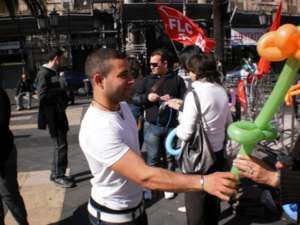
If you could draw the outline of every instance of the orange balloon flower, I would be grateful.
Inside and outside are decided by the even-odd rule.
[[[291,56],[295,57],[296,59],[300,61],[300,32],[296,26],[291,24],[286,24],[281,26],[275,31],[271,31],[263,35],[259,40],[257,46],[257,50],[260,56],[264,57],[269,61],[281,61],[286,59]]]
[[[287,106],[291,106],[293,104],[293,100],[292,97],[298,95],[300,95],[300,84],[296,84],[296,85],[291,86],[291,89],[290,87],[285,97],[285,102]]]

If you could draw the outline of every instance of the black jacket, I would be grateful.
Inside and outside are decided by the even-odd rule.
[[[300,203],[300,171],[283,169],[281,172],[280,185],[280,190],[281,204],[292,203]]]
[[[159,108],[162,102],[157,102],[153,103],[148,101],[147,97],[151,89],[160,78],[161,80],[163,76],[161,77],[153,75],[147,75],[143,80],[136,89],[136,91],[132,99],[133,103],[137,105],[141,106],[145,109],[146,115],[145,120],[153,124],[157,124],[162,126],[175,127],[177,122],[177,116],[176,111],[166,107],[159,116]],[[168,94],[174,98],[178,98],[183,99],[186,89],[185,84],[183,79],[173,72],[169,71],[168,73],[164,75],[165,79],[162,85],[157,89],[156,93],[161,96]]]
[[[0,174],[1,172],[1,168],[8,158],[13,147],[14,140],[13,139],[13,135],[9,128],[9,124],[11,115],[10,101],[8,96],[6,92],[1,88],[0,89],[0,150],[1,154],[0,159]]]
[[[27,79],[24,82],[22,79],[20,80],[19,81],[16,88],[16,95],[17,95],[23,92],[32,92],[32,84],[31,80]]]
[[[36,81],[37,89],[39,97],[39,104],[38,127],[40,129],[45,129],[48,124],[48,126],[51,137],[57,137],[59,131],[67,132],[68,128],[68,121],[66,115],[65,110],[67,106],[68,99],[65,90],[60,87],[59,78],[56,73],[56,72],[46,67],[42,66],[39,71],[37,75]]]
[[[287,169],[283,169],[281,172],[280,181],[280,187],[281,191],[280,192],[281,198],[281,202],[282,204],[289,203],[296,203],[294,202],[300,203],[300,136],[298,136],[298,138],[294,146],[293,150],[291,154],[294,160],[294,165],[292,169],[292,170]]]

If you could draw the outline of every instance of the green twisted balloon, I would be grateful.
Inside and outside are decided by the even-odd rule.
[[[276,137],[276,131],[274,127],[272,127],[271,122],[272,118],[275,114],[279,108],[282,103],[284,102],[284,98],[289,88],[294,82],[298,71],[300,67],[300,62],[290,53],[288,58],[272,92],[264,106],[254,122],[245,121],[241,121],[233,123],[229,126],[227,132],[229,137],[233,140],[241,144],[241,148],[238,154],[245,155],[245,154],[250,155],[252,152],[256,144],[263,140],[274,140]],[[239,170],[234,166],[232,166],[231,171],[235,175],[239,176]],[[300,35],[299,38],[300,41]]]

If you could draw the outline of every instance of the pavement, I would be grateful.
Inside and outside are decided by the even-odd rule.
[[[91,186],[89,180],[91,177],[87,163],[80,149],[78,142],[78,136],[80,121],[85,108],[88,107],[90,100],[86,97],[77,98],[75,105],[69,106],[67,110],[67,114],[70,126],[70,130],[68,134],[69,150],[69,166],[68,173],[74,177],[76,183],[76,187],[67,189],[62,188],[49,181],[50,167],[52,159],[52,146],[50,138],[47,131],[37,129],[37,104],[35,99],[33,109],[20,111],[15,111],[15,105],[12,105],[11,129],[15,137],[15,141],[18,151],[18,177],[21,193],[24,199],[28,214],[28,218],[31,225],[88,225],[86,206],[89,196]],[[186,225],[185,213],[178,212],[177,208],[184,205],[183,200],[183,194],[178,194],[176,198],[169,200],[162,198],[152,202],[147,203],[147,212],[149,221],[149,225]],[[222,213],[219,225],[266,225],[270,224],[279,225],[289,225],[293,224],[280,215],[269,214],[260,208],[257,208],[260,212],[255,211],[255,205],[252,205],[253,211],[248,213],[234,214],[229,204],[222,202]],[[16,224],[6,209],[6,225],[14,225]]]

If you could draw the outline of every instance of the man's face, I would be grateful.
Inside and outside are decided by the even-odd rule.
[[[159,55],[155,55],[151,57],[150,58],[150,68],[153,75],[163,75],[167,73],[168,68],[167,61],[163,61],[161,60],[161,56]]]
[[[21,78],[24,82],[27,78],[25,74],[22,74]]]
[[[56,56],[54,60],[56,61],[54,61],[55,63],[55,68],[58,69],[62,66],[64,58],[63,54],[62,56]]]
[[[134,81],[133,77],[128,73],[128,65],[127,60],[123,59],[112,59],[108,61],[112,67],[111,71],[109,72],[105,78],[103,78],[103,84],[104,92],[106,96],[107,97],[115,103],[118,103],[125,100],[129,100],[131,98]]]

